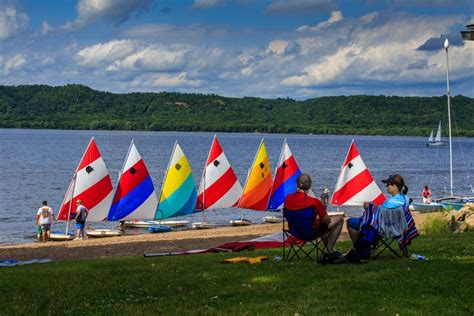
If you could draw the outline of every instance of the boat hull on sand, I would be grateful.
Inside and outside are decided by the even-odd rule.
[[[173,228],[169,226],[163,225],[156,225],[148,227],[148,231],[151,233],[162,233],[169,232],[173,231]]]
[[[412,203],[409,208],[412,211],[416,211],[421,213],[436,212],[444,210],[442,204],[434,202],[429,204],[417,203]]]
[[[122,234],[122,232],[118,230],[104,229],[94,229],[96,230],[92,230],[86,231],[87,236],[90,237],[97,238],[114,237],[121,236]]]
[[[192,226],[193,229],[208,229],[215,228],[215,224],[207,222],[194,222]]]
[[[67,241],[72,240],[76,237],[73,235],[67,234],[59,232],[52,232],[50,235],[50,240],[57,241]]]
[[[267,223],[282,223],[283,221],[283,217],[281,216],[265,216],[264,218],[263,216],[263,221]]]
[[[233,226],[248,226],[252,224],[252,221],[251,221],[247,219],[237,219],[235,220],[230,220],[230,224]]]
[[[147,228],[151,226],[161,225],[165,225],[171,227],[179,227],[188,225],[191,222],[187,221],[178,221],[154,220],[145,220],[143,221],[139,220],[136,220],[132,221],[125,221],[125,223],[124,223],[126,227],[139,228]]]

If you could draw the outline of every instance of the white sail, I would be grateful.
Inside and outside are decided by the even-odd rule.
[[[431,133],[429,137],[428,142],[431,143],[434,141],[433,134],[433,130],[431,130]]]
[[[441,142],[441,122],[440,120],[439,124],[435,139],[433,140],[436,142]]]

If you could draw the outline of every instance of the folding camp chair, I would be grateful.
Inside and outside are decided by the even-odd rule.
[[[399,251],[395,250],[392,246],[392,243],[398,239],[394,237],[392,238],[383,237],[379,235],[377,239],[376,243],[371,246],[371,250],[370,259],[375,259],[387,249],[391,251],[394,255],[400,258],[407,256],[408,252],[408,248],[404,248],[404,249]]]
[[[312,261],[321,262],[323,251],[326,248],[319,233],[313,229],[314,211],[310,208],[300,210],[283,210],[283,216],[287,223],[288,227],[285,227],[285,221],[283,221],[283,257],[284,261],[290,261],[295,257],[299,259],[303,258],[307,258]],[[316,256],[312,256],[315,252]]]
[[[404,212],[405,218],[407,222],[407,227],[402,235],[393,237],[391,236],[385,236],[378,234],[375,238],[374,242],[371,246],[371,251],[370,258],[375,259],[387,249],[391,252],[396,256],[400,258],[404,257],[408,257],[409,251],[408,247],[413,239],[418,236],[418,232],[416,228],[415,223],[412,216],[407,204],[404,208]],[[392,245],[395,241],[398,245],[397,251]]]

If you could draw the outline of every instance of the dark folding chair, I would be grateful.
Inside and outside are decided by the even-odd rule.
[[[387,249],[393,253],[396,256],[400,258],[407,256],[407,247],[402,250],[398,251],[393,248],[392,245],[393,242],[396,242],[397,238],[394,237],[392,238],[381,237],[380,234],[377,239],[378,239],[376,243],[371,246],[371,250],[370,259],[375,259]]]
[[[302,259],[306,258],[320,263],[325,246],[318,231],[313,231],[314,211],[310,208],[299,210],[283,210],[283,216],[287,223],[288,227],[285,227],[285,220],[283,223],[283,257],[284,261],[290,261],[294,258]]]

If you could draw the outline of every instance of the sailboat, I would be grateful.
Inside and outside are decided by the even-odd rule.
[[[147,168],[135,145],[133,140],[132,140],[123,166],[121,170],[110,210],[106,220],[111,221],[136,221],[153,219],[155,214],[156,209],[158,202],[152,180]],[[117,231],[104,231],[102,235],[97,232],[93,233],[101,237],[116,235],[121,233]]]
[[[379,187],[374,180],[369,170],[362,159],[357,148],[354,139],[352,141],[345,159],[341,167],[341,170],[330,202],[332,205],[345,206],[362,206],[364,202],[371,202],[380,205],[387,199]]]
[[[66,240],[70,239],[68,232],[69,227],[69,223],[75,210],[76,201],[80,199],[85,207],[90,211],[86,221],[101,221],[106,219],[112,201],[113,195],[112,183],[106,166],[93,137],[92,137],[70,183],[58,214],[58,220],[68,221],[67,222],[65,235],[59,234],[52,234],[51,239],[56,240]]]
[[[193,222],[193,228],[211,228],[215,225],[206,221],[204,215],[205,210],[230,208],[236,206],[242,194],[242,187],[225,154],[215,134],[203,172],[198,193],[196,208],[196,212],[202,211],[203,222]]]
[[[268,204],[272,189],[272,183],[273,185],[271,169],[265,145],[263,139],[262,139],[258,150],[247,178],[243,191],[242,196],[239,201],[238,207],[244,209],[248,209],[260,211],[263,211],[267,209]],[[240,220],[230,220],[230,225],[237,226],[250,225],[251,221],[243,218],[243,209]]]
[[[444,47],[446,52],[446,58],[447,70],[446,74],[447,88],[447,102],[448,120],[449,142],[449,153],[450,161],[449,159],[450,167],[450,196],[438,199],[430,204],[416,203],[411,203],[411,209],[416,211],[425,212],[438,211],[444,208],[448,208],[459,209],[466,203],[474,199],[472,198],[456,197],[453,193],[453,161],[452,146],[451,123],[451,111],[450,96],[449,73],[449,59],[448,54],[449,42],[447,38],[444,43]],[[440,124],[438,128],[440,134]]]
[[[156,220],[162,220],[167,218],[188,215],[193,213],[196,205],[197,195],[191,168],[187,159],[177,141],[176,142],[168,165],[159,201],[154,218]]]
[[[296,192],[296,178],[302,173],[292,153],[285,138],[280,155],[278,166],[275,173],[275,178],[274,176],[272,191],[267,209],[270,210],[280,211],[283,207],[284,201],[287,195]],[[284,220],[281,215],[279,216],[264,216],[263,221],[271,223],[280,223]]]
[[[433,138],[433,129],[431,132],[430,136],[426,145],[428,146],[426,147],[435,146],[439,146],[444,145],[444,144],[441,139],[441,121],[439,121],[438,129],[436,135],[434,139]]]

